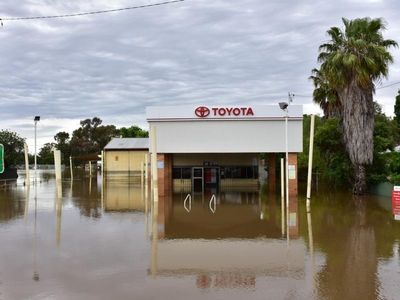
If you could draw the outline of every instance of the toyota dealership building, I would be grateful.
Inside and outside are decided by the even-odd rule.
[[[291,195],[297,195],[297,154],[303,150],[302,122],[303,118],[302,106],[296,105],[290,105],[287,112],[280,109],[279,105],[271,105],[253,106],[243,105],[191,106],[177,106],[147,107],[146,116],[150,126],[150,140],[154,137],[155,145],[150,144],[150,152],[155,151],[157,156],[158,181],[160,190],[179,189],[191,190],[200,192],[212,188],[226,189],[236,187],[257,186],[259,181],[260,154],[266,152],[270,187],[275,188],[276,168],[276,154],[285,153],[287,148],[289,155],[289,183]],[[286,115],[288,119],[287,126],[288,137],[286,146],[285,132],[285,121]]]

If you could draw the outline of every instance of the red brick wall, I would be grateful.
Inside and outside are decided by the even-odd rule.
[[[158,184],[159,196],[163,196],[169,193],[172,189],[172,155],[170,154],[158,154],[157,157],[157,162],[158,164],[162,163],[164,164],[164,168],[160,169],[158,169]]]

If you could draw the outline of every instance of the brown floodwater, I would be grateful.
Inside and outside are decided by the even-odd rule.
[[[137,180],[119,179],[107,180],[103,187],[101,177],[76,176],[75,181],[65,179],[57,186],[52,173],[39,172],[36,182],[25,186],[23,173],[18,181],[0,189],[0,300],[27,299],[309,299],[400,299],[400,221],[395,221],[391,213],[391,198],[372,196],[357,199],[347,192],[320,191],[312,197],[311,213],[307,213],[304,196],[290,200],[286,219],[286,209],[282,209],[280,196],[268,193],[267,189],[237,188],[225,191],[208,190],[202,195],[178,191],[159,198],[158,204],[152,203],[150,195]]]

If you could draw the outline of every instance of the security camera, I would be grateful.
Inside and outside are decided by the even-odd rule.
[[[279,106],[282,110],[286,110],[288,106],[288,103],[284,102],[280,102],[279,105]]]

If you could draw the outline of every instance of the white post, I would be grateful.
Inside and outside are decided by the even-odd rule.
[[[61,170],[61,154],[60,150],[54,150],[54,161],[55,169],[56,181],[60,181],[62,179]]]
[[[70,156],[70,172],[71,180],[73,180],[73,171],[72,160],[72,156]]]
[[[91,179],[92,175],[92,165],[90,160],[89,162],[89,176]]]
[[[284,160],[285,159],[281,158],[281,222],[282,232],[282,236],[284,236],[285,230],[285,196],[285,183],[284,178],[285,174],[284,167]]]
[[[310,208],[311,187],[312,179],[312,171],[313,153],[314,133],[315,119],[315,115],[311,115],[310,135],[309,148],[309,155],[308,168],[307,187],[307,201],[306,199],[307,210],[311,209]]]
[[[27,185],[31,184],[30,183],[30,174],[29,165],[28,150],[28,146],[25,142],[24,144],[25,160],[26,179],[26,181],[25,179]]]
[[[104,154],[105,156],[105,151],[102,151],[101,154],[101,167],[102,175],[104,178],[105,165],[105,161]]]
[[[151,157],[151,162],[152,178],[153,186],[152,184],[153,189],[154,199],[153,197],[154,202],[158,202],[158,179],[157,158],[157,153],[156,132],[156,128],[153,124],[151,127],[151,144],[152,148]]]

